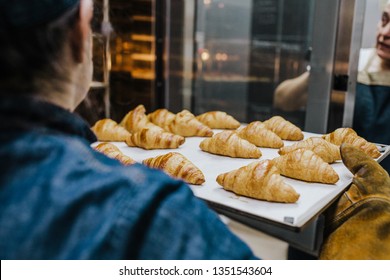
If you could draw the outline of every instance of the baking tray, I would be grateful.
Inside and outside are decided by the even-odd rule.
[[[330,164],[339,175],[339,181],[335,184],[329,184],[311,183],[284,177],[286,182],[295,188],[300,195],[299,200],[295,203],[291,204],[268,202],[237,195],[231,192],[225,190],[216,182],[216,178],[219,174],[237,169],[256,160],[272,159],[278,156],[277,149],[264,148],[260,148],[262,155],[260,159],[249,159],[233,158],[212,154],[202,151],[199,147],[199,143],[206,138],[198,137],[187,137],[185,143],[177,149],[172,150],[168,149],[150,150],[145,150],[140,148],[128,147],[125,143],[113,142],[124,154],[131,157],[139,162],[147,158],[165,154],[171,151],[179,152],[185,156],[203,172],[206,180],[204,184],[200,186],[196,185],[189,185],[196,196],[206,201],[213,207],[221,209],[225,212],[231,211],[236,215],[245,215],[246,219],[250,217],[273,224],[277,224],[297,231],[320,213],[343,192],[344,189],[351,183],[352,175],[341,161]],[[390,147],[385,145],[378,145],[381,151],[381,156],[376,160],[380,161],[390,153]],[[319,134],[304,132],[304,139],[315,136],[322,136]],[[284,141],[285,147],[296,142]],[[222,130],[213,130],[216,134]]]

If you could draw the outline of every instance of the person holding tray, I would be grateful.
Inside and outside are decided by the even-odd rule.
[[[91,30],[92,0],[26,0],[12,1],[0,0],[0,168],[0,259],[226,259],[257,259],[249,247],[229,230],[216,214],[202,201],[194,196],[190,188],[183,181],[175,180],[160,171],[150,169],[138,163],[127,166],[92,149],[90,144],[97,140],[86,122],[72,113],[86,95],[91,81],[92,67]],[[365,245],[370,255],[358,255],[362,258],[390,258],[388,220],[390,208],[389,197],[389,176],[379,165],[354,148],[344,147],[342,151],[343,159],[350,170],[357,174],[354,183],[345,195],[349,200],[341,199],[330,218],[336,219],[331,225],[329,237],[324,244],[324,258],[349,258],[357,255],[334,254],[335,249],[339,252]],[[345,233],[365,234],[368,228],[359,224],[356,220],[375,225],[375,230],[363,240],[349,238]],[[335,245],[343,247],[341,251]]]

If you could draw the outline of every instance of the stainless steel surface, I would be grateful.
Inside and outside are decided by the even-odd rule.
[[[305,126],[304,130],[316,133],[324,133],[327,131],[329,112],[329,106],[331,94],[333,77],[335,49],[337,36],[338,19],[340,4],[340,0],[317,1],[315,7],[313,32],[312,53],[310,66],[311,66],[308,90],[308,98],[306,108]]]
[[[324,216],[321,214],[299,231],[292,231],[273,224],[258,221],[249,216],[244,215],[241,213],[224,208],[219,205],[210,204],[217,212],[251,227],[286,242],[291,246],[314,256],[318,256],[321,245],[323,241],[324,223]]]
[[[192,87],[193,75],[194,36],[194,30],[196,21],[195,14],[195,0],[180,1],[182,6],[182,15],[178,16],[178,9],[177,1],[165,0],[165,16],[166,20],[164,23],[165,28],[164,71],[165,85],[164,106],[170,110],[176,112],[186,109],[191,110],[193,89]],[[179,82],[176,76],[179,69],[181,79]],[[182,44],[181,51],[177,51],[177,44]],[[181,39],[178,38],[181,32],[182,34]],[[178,66],[178,61],[180,61],[180,70]],[[175,48],[171,45],[175,43]],[[172,17],[176,18],[173,21]],[[182,26],[178,27],[179,23]]]
[[[165,23],[164,22],[165,28],[165,34],[164,51],[166,59],[164,61],[164,72],[166,73],[170,73],[170,64],[171,60],[169,59],[170,57],[171,51],[170,47],[171,37],[172,36],[171,31],[171,27],[170,20],[172,16],[171,11],[172,11],[171,0],[165,0],[165,18],[167,19]],[[169,94],[165,94],[164,97],[164,104],[166,108],[172,109],[170,105],[170,101],[171,95]],[[169,76],[165,76],[165,82],[164,87],[165,85],[164,91],[167,93],[171,92],[170,91],[170,81]],[[191,23],[187,23],[185,24],[189,24]]]
[[[104,0],[103,5],[103,16],[102,29],[102,33],[105,38],[104,60],[103,71],[104,79],[103,83],[106,85],[105,88],[104,98],[105,110],[106,118],[109,118],[111,114],[110,111],[110,88],[109,84],[110,78],[111,62],[110,39],[111,27],[109,15],[109,0]]]
[[[356,94],[356,88],[358,68],[359,56],[360,48],[361,50],[363,29],[364,24],[365,12],[366,0],[356,0],[355,3],[354,15],[351,45],[349,56],[349,69],[348,74],[349,78],[348,83],[348,88],[346,94],[344,106],[344,111],[342,127],[352,127],[353,121],[354,110]]]
[[[183,30],[184,45],[183,48],[183,109],[191,110],[192,88],[193,66],[193,61],[194,45],[192,39],[193,39],[195,24],[195,14],[194,16],[195,0],[186,0],[185,3],[184,12],[185,24]]]

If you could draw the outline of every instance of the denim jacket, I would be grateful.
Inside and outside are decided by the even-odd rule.
[[[225,226],[216,214],[202,201],[194,196],[189,187],[181,181],[172,179],[160,171],[150,169],[140,164],[128,167],[93,150],[89,145],[97,140],[89,127],[81,118],[57,106],[28,97],[7,97],[0,95],[0,194],[0,259],[251,259],[256,258],[248,247]]]

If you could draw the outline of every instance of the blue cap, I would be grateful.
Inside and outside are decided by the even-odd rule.
[[[5,24],[10,27],[19,28],[31,27],[47,23],[59,17],[77,4],[81,0],[0,0],[0,22]]]

